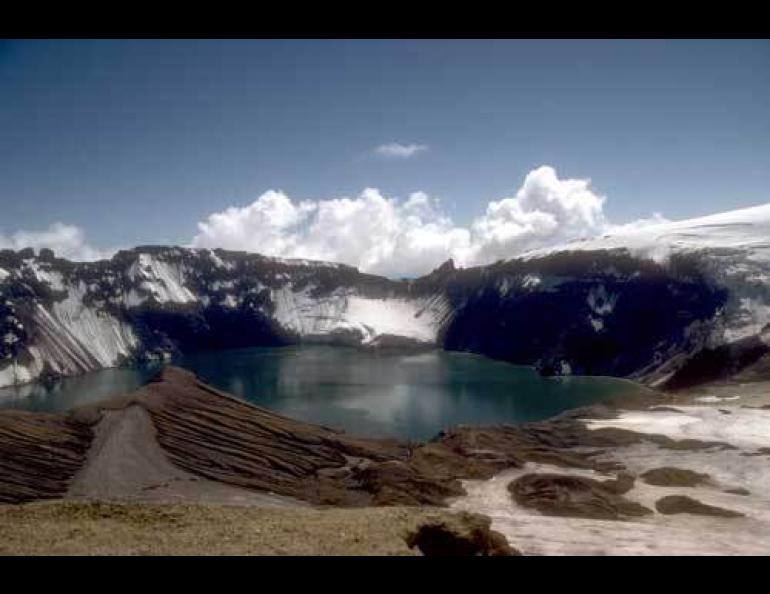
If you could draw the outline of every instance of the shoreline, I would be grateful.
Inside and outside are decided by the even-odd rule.
[[[544,375],[539,373],[535,365],[516,363],[484,354],[470,351],[446,349],[436,344],[430,343],[415,345],[375,345],[338,343],[318,341],[306,341],[294,344],[267,346],[239,347],[224,349],[211,349],[191,352],[186,354],[191,355],[229,351],[235,352],[256,349],[283,350],[306,346],[334,348],[368,352],[404,354],[411,354],[435,351],[459,355],[467,355],[477,357],[482,357],[489,360],[531,370],[546,379],[581,378],[607,379],[611,380],[629,382],[653,391],[660,391],[654,387],[627,377],[604,375]],[[48,376],[39,376],[27,381],[0,386],[0,399],[2,399],[2,392],[32,385],[42,385],[49,381],[54,383],[73,378],[78,378],[111,370],[126,370],[158,366],[158,371],[168,365],[176,366],[180,364],[180,359],[177,355],[165,360],[154,359],[150,360],[139,360],[70,374],[56,374]]]
[[[112,503],[128,504],[139,515],[150,506],[202,505],[221,510],[236,508],[292,515],[307,510],[320,514],[349,512],[353,515],[401,507],[453,514],[464,511],[490,518],[486,532],[527,554],[708,554],[720,551],[718,542],[698,543],[698,534],[728,535],[736,541],[724,552],[737,554],[770,553],[770,544],[763,535],[770,532],[770,472],[766,467],[770,438],[761,428],[770,422],[770,411],[731,405],[694,404],[681,394],[679,402],[618,403],[612,407],[598,405],[566,412],[548,420],[514,425],[449,427],[427,443],[363,438],[280,416],[202,383],[192,373],[170,366],[154,381],[130,395],[58,414],[0,411],[0,462],[17,477],[0,481],[0,513],[20,509],[14,529],[34,543],[36,504],[20,502],[50,499],[73,512],[61,521],[75,526],[91,506]],[[546,510],[550,487],[527,504],[517,500],[508,492],[517,481],[534,479],[571,483],[559,496],[556,517]],[[654,511],[660,497],[668,495],[690,501],[691,510],[709,509],[750,519],[700,517],[692,512],[670,516]],[[659,467],[673,467],[673,476],[706,475],[703,486],[649,486],[642,475]],[[660,530],[677,533],[676,540],[656,549]],[[608,517],[584,519],[598,503]],[[624,516],[634,505],[646,510],[642,519]],[[586,507],[583,488],[589,488],[597,500]],[[44,450],[48,468],[38,466]],[[373,539],[381,527],[370,522]],[[125,538],[142,540],[141,531]],[[241,534],[244,547],[252,540]],[[577,538],[585,530],[593,537]],[[60,528],[40,525],[41,531]]]
[[[629,378],[601,375],[552,376],[540,374],[534,365],[519,364],[477,353],[466,351],[445,350],[439,347],[432,347],[428,349],[409,349],[386,347],[349,346],[345,345],[338,346],[319,343],[311,343],[272,347],[245,347],[234,349],[215,349],[208,351],[201,351],[190,354],[195,356],[225,352],[237,353],[257,349],[263,349],[267,351],[282,351],[305,347],[326,347],[330,349],[350,349],[354,351],[371,352],[409,356],[429,352],[435,352],[455,356],[466,356],[509,366],[517,370],[527,370],[544,381],[556,383],[567,383],[573,380],[577,382],[596,380],[614,382],[621,386],[625,384],[652,394],[665,394],[660,390]],[[49,388],[49,383],[54,389],[71,381],[81,380],[85,378],[95,378],[104,373],[115,372],[130,372],[135,371],[146,375],[146,379],[134,389],[139,389],[149,383],[153,377],[169,366],[178,366],[184,368],[182,359],[176,358],[166,362],[143,362],[127,365],[118,365],[72,375],[57,376],[47,381],[38,379],[19,384],[0,387],[0,410],[15,409],[20,407],[3,407],[3,403],[31,397],[33,395],[23,393],[37,387]],[[119,391],[103,397],[108,398],[125,393]],[[56,412],[66,412],[71,409],[60,409]],[[82,405],[75,403],[72,408]]]
[[[664,390],[630,378],[604,375],[538,375],[546,380],[561,381],[597,379],[625,383],[648,392],[650,396],[641,394],[614,396],[599,400],[601,404],[615,408],[637,409],[641,407],[659,405],[697,403],[717,405],[736,401],[740,404],[755,406],[770,405],[770,381],[766,372],[757,377],[750,376],[741,380],[742,372],[732,378],[708,381],[691,387],[675,390]],[[417,348],[367,346],[363,345],[339,345],[313,342],[269,347],[242,347],[228,350],[238,351],[260,348],[275,350],[290,349],[305,346],[327,346],[331,348],[348,348],[356,350],[409,354],[417,352],[438,351],[453,354],[485,358],[497,362],[537,372],[536,366],[516,363],[468,351],[447,350],[435,345],[424,345]],[[123,364],[78,374],[57,376],[50,381],[56,384],[72,379],[82,378],[109,371],[143,370],[152,374],[139,388],[145,386],[167,366],[176,366],[179,362],[178,358],[167,361],[154,361],[140,362],[128,365]],[[3,401],[28,398],[32,395],[11,394],[36,385],[46,385],[39,377],[28,382],[0,387],[0,410],[16,410],[16,407],[2,408]],[[64,409],[60,412],[67,412],[72,409]],[[220,352],[216,350],[201,352]],[[83,406],[76,404],[71,408]],[[697,400],[704,397],[708,400]]]

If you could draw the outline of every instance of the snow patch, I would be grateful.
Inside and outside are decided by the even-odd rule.
[[[135,281],[139,281],[139,287],[151,294],[157,303],[193,303],[197,301],[196,297],[185,285],[185,271],[184,266],[179,264],[175,265],[156,258],[150,254],[140,253],[136,262],[130,268],[128,272],[129,278]],[[131,305],[139,305],[145,300],[137,294],[131,294],[129,300]]]
[[[693,398],[695,401],[703,403],[718,403],[739,400],[741,396],[723,397],[719,397],[711,395]]]
[[[438,307],[426,308],[426,300],[386,299],[375,299],[353,296],[348,299],[346,314],[348,319],[373,329],[375,335],[389,334],[411,338],[424,342],[435,342],[439,328],[441,303],[434,303]]]
[[[748,249],[752,261],[770,262],[770,203],[764,205],[680,221],[649,225],[633,229],[624,229],[597,238],[587,239],[529,251],[522,256],[525,260],[563,251],[590,250],[627,249],[639,257],[647,257],[663,263],[674,253],[706,249]]]
[[[740,340],[744,338],[760,334],[770,323],[770,303],[761,297],[738,297],[736,300],[739,304],[737,311],[731,317],[730,324],[725,328],[723,336],[724,340],[728,343]],[[767,291],[770,293],[770,286]]]
[[[523,468],[505,470],[489,480],[466,480],[462,482],[467,494],[451,502],[451,508],[485,514],[492,519],[492,529],[501,532],[512,546],[530,555],[770,555],[770,508],[767,504],[767,493],[747,497],[722,493],[718,490],[705,488],[673,489],[652,486],[637,480],[633,489],[623,496],[653,510],[656,499],[671,494],[686,494],[704,502],[745,513],[746,518],[718,518],[686,514],[666,515],[657,513],[624,521],[546,516],[532,509],[519,506],[513,499],[507,488],[510,482],[527,473],[551,473],[605,480],[615,477],[593,471],[526,462]],[[642,458],[635,471],[663,465],[653,452]],[[712,454],[700,454],[704,458]]]
[[[63,276],[60,272],[50,270],[48,266],[43,267],[40,263],[33,259],[28,259],[23,261],[23,265],[25,269],[30,271],[36,280],[44,284],[48,285],[53,289],[60,292],[66,288],[63,281]]]
[[[506,297],[514,285],[513,281],[508,277],[503,277],[498,284],[498,290],[501,296]]]
[[[586,426],[591,430],[610,427],[630,430],[642,433],[662,434],[676,440],[689,439],[725,442],[737,447],[750,448],[770,447],[770,410],[733,407],[728,408],[730,414],[725,414],[715,407],[695,405],[676,406],[678,413],[666,411],[623,411],[618,418],[597,420],[591,419],[586,421]]]
[[[14,361],[9,363],[4,367],[0,368],[0,387],[4,387],[31,382],[38,378],[42,370],[42,364],[38,357],[33,356],[29,365],[24,365]]]
[[[618,298],[617,294],[608,294],[603,284],[597,287],[593,287],[589,292],[587,299],[587,303],[590,308],[596,315],[605,316],[612,313],[616,304]]]
[[[288,266],[297,267],[314,267],[331,268],[336,269],[340,268],[341,264],[335,262],[331,262],[319,260],[313,260],[296,258],[292,258],[270,257],[269,260],[278,263]]]
[[[222,303],[224,307],[233,309],[237,308],[239,303],[236,297],[230,294],[227,294]]]
[[[492,528],[504,534],[509,542],[525,554],[564,555],[770,555],[770,468],[767,457],[757,455],[757,448],[770,445],[770,410],[726,407],[727,415],[713,406],[676,406],[678,411],[621,411],[618,419],[584,419],[588,429],[613,427],[651,434],[663,434],[675,439],[695,439],[727,442],[739,449],[672,450],[645,442],[598,451],[597,461],[616,461],[637,477],[634,487],[623,496],[655,511],[655,502],[668,495],[685,495],[707,504],[736,511],[746,515],[741,518],[723,518],[684,514],[668,515],[657,513],[622,521],[546,516],[532,509],[519,506],[508,491],[510,482],[527,473],[555,473],[605,480],[615,476],[588,470],[527,463],[524,467],[506,470],[489,480],[463,480],[467,494],[451,502],[451,508],[486,514],[492,519]],[[666,466],[687,469],[710,475],[707,483],[693,487],[665,487],[646,484],[638,476],[647,470]],[[748,496],[724,492],[736,488],[748,489]]]
[[[450,308],[445,299],[440,296],[412,299],[397,298],[393,297],[380,299],[358,296],[352,290],[339,289],[326,296],[312,296],[315,287],[310,286],[295,292],[288,286],[270,291],[275,305],[275,319],[281,326],[302,336],[325,335],[344,330],[358,332],[362,337],[362,343],[367,343],[382,335],[395,335],[429,343],[436,341],[439,328],[447,321]]]
[[[130,356],[139,343],[131,327],[121,322],[107,312],[83,305],[86,288],[83,282],[71,288],[66,299],[53,304],[52,313],[57,322],[96,360],[100,367],[110,367],[116,365],[121,358]]]

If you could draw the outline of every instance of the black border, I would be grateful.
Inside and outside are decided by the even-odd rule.
[[[676,5],[670,2],[660,7],[648,3],[559,3],[546,0],[524,2],[419,4],[363,3],[350,4],[308,3],[275,3],[269,1],[247,5],[180,4],[163,8],[158,4],[147,10],[138,5],[94,5],[92,10],[84,9],[79,12],[71,7],[32,9],[28,15],[21,14],[23,7],[5,11],[0,21],[0,38],[59,39],[121,38],[126,39],[250,39],[531,39],[679,39],[770,38],[770,20],[761,14],[760,4],[744,7],[736,3],[725,5]]]

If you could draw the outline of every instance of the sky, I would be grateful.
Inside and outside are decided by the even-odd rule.
[[[251,250],[272,255],[340,260],[382,275],[413,275],[428,271],[450,256],[466,266],[512,256],[531,248],[654,221],[686,218],[770,202],[770,41],[766,40],[123,40],[7,41],[0,43],[0,247],[52,247],[67,258],[94,259],[137,244],[171,244]]]

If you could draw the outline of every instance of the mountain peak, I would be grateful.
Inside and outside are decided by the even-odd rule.
[[[451,257],[447,260],[438,267],[431,272],[430,275],[440,275],[448,273],[455,272],[456,268],[453,260]]]

